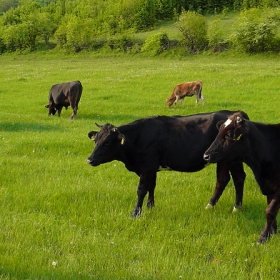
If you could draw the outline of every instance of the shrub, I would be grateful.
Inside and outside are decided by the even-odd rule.
[[[107,43],[111,50],[114,50],[126,52],[132,49],[134,42],[133,38],[126,34],[122,34],[120,35],[112,36],[108,38]]]
[[[159,32],[148,37],[145,42],[141,50],[145,52],[145,51],[155,53],[153,54],[158,54],[169,48],[169,40],[167,35],[166,32]]]
[[[256,8],[252,8],[241,13],[235,26],[235,30],[231,38],[232,43],[240,50],[250,53],[254,53],[268,51],[275,49],[277,40],[276,35],[278,26],[277,21],[277,17],[266,10]]]
[[[93,36],[93,32],[91,27],[93,24],[93,20],[89,19],[81,19],[74,15],[66,15],[63,21],[60,25],[55,34],[55,38],[57,39],[57,43],[58,47],[63,48],[71,52],[77,52],[85,48],[89,47]]]
[[[207,26],[206,19],[201,15],[195,12],[191,11],[183,11],[180,16],[178,22],[175,23],[177,27],[181,33],[180,43],[189,49],[189,51],[193,53],[201,50],[207,47]]]
[[[212,21],[208,29],[208,44],[211,49],[215,51],[220,51],[223,42],[222,37],[222,30],[219,25],[220,23],[220,19],[218,19],[213,21]]]

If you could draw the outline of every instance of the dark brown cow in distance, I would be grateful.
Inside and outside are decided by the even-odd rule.
[[[240,113],[236,113],[231,116],[220,127],[218,135],[204,155],[205,160],[210,163],[223,162],[231,162],[234,160],[243,161],[251,168],[263,194],[267,197],[266,222],[264,229],[262,230],[258,243],[264,243],[277,229],[277,223],[276,219],[280,205],[280,124],[267,124],[246,120]]]
[[[56,84],[51,87],[49,94],[49,102],[45,107],[49,109],[49,111],[48,115],[55,115],[56,111],[58,112],[58,117],[60,117],[61,111],[63,107],[68,108],[70,105],[73,111],[72,114],[70,118],[75,118],[77,113],[78,108],[78,104],[80,100],[82,93],[83,88],[81,82],[79,81],[71,81],[73,82],[68,82],[64,83]]]
[[[184,172],[195,172],[204,168],[207,165],[203,158],[204,151],[206,150],[215,138],[218,132],[216,126],[217,122],[226,120],[228,116],[232,114],[232,111],[219,111],[217,112],[208,113],[186,116],[165,116],[149,117],[137,120],[131,123],[123,125],[117,127],[108,123],[104,125],[96,125],[100,128],[100,132],[92,131],[88,133],[89,138],[94,140],[96,144],[94,150],[87,160],[90,165],[95,166],[116,160],[123,162],[128,170],[136,173],[139,177],[139,182],[137,194],[138,200],[132,215],[134,217],[139,216],[142,210],[143,201],[147,193],[149,192],[147,206],[150,207],[154,206],[154,191],[156,184],[157,172],[163,170],[170,170]],[[234,209],[241,207],[242,203],[243,191],[245,176],[242,162],[235,161],[228,163],[217,163],[216,174],[217,177],[215,190],[207,206],[208,208],[215,205],[222,194],[232,175],[236,192],[236,197]],[[241,114],[246,118],[249,117],[245,114]]]
[[[190,97],[194,95],[196,96],[196,106],[201,98],[203,104],[204,106],[204,97],[201,92],[202,92],[202,82],[198,81],[195,81],[191,82],[186,82],[176,85],[171,95],[167,100],[166,103],[167,107],[169,107],[174,103],[175,108],[180,99],[183,107],[185,97]]]

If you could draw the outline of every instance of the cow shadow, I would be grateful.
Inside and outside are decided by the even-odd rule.
[[[58,126],[42,124],[34,123],[29,123],[11,122],[1,122],[0,125],[0,131],[12,132],[25,131],[47,131],[62,130],[62,128],[58,127]]]

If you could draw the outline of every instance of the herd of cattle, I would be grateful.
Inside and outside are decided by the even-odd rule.
[[[102,125],[96,124],[100,131],[90,131],[87,136],[95,141],[95,148],[87,160],[90,165],[95,166],[116,160],[123,162],[128,170],[136,173],[139,177],[139,181],[137,193],[138,199],[132,214],[134,218],[141,214],[144,198],[148,194],[147,207],[154,207],[154,193],[156,182],[157,172],[163,170],[170,170],[184,172],[195,172],[201,170],[210,163],[216,163],[216,186],[213,194],[206,208],[211,208],[217,203],[231,177],[234,183],[236,196],[235,198],[234,211],[242,206],[244,182],[246,176],[243,166],[243,161],[251,168],[263,194],[267,197],[266,220],[265,226],[261,233],[258,243],[264,243],[277,229],[277,223],[276,219],[280,206],[280,142],[280,124],[267,124],[250,121],[248,116],[245,112],[224,110],[215,112],[183,116],[160,116],[143,118],[121,126],[115,126],[109,123]],[[49,94],[49,102],[46,106],[49,110],[49,115],[54,115],[57,110],[59,117],[63,107],[71,106],[73,112],[70,118],[75,118],[82,92],[82,84],[78,81],[53,85]],[[184,97],[196,95],[196,103],[201,99],[204,104],[204,98],[202,94],[202,85],[200,81],[179,84],[175,87],[171,96],[166,100],[169,108],[175,101],[175,106],[181,98],[182,102]]]

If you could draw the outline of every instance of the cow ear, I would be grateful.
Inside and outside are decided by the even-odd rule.
[[[88,137],[92,140],[94,140],[94,138],[98,132],[94,131],[90,131],[88,134]]]
[[[51,106],[48,104],[44,106],[46,107],[44,108],[49,108]]]
[[[224,122],[225,121],[220,120],[222,121],[217,122],[216,126],[218,130],[219,130],[221,126]]]

